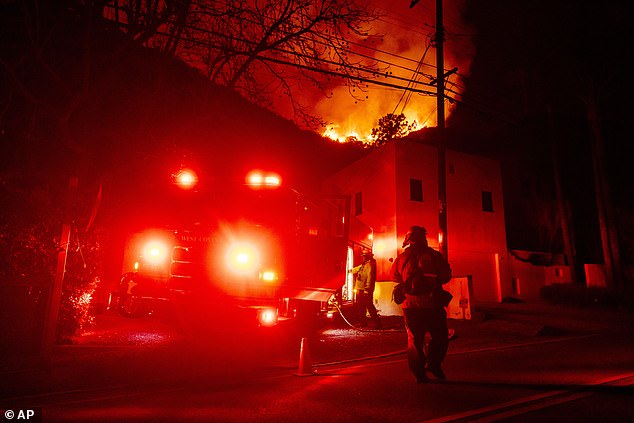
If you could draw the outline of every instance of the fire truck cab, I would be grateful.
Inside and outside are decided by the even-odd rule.
[[[220,313],[239,312],[256,325],[273,326],[281,319],[294,317],[297,301],[315,301],[324,303],[345,283],[349,225],[349,199],[305,195],[282,185],[278,175],[259,173],[250,174],[244,182],[203,190],[182,190],[162,198],[160,206],[161,224],[139,229],[129,237],[124,255],[124,268],[116,294],[118,310],[126,317],[146,316],[160,302],[192,304],[199,307],[216,308]]]

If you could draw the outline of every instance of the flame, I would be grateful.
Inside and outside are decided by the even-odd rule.
[[[326,129],[322,132],[322,136],[341,143],[347,142],[351,138],[358,140],[366,144],[372,144],[374,140],[372,133],[372,129],[378,125],[378,117],[374,120],[366,116],[362,111],[357,115],[356,113],[347,119],[348,123],[344,125],[338,123],[334,123],[327,125]],[[411,130],[418,130],[435,125],[435,106],[426,116],[421,118],[421,115],[415,111],[404,113],[407,123],[410,124],[415,123],[415,127]],[[387,112],[380,116],[384,116],[391,112]],[[412,131],[407,130],[405,135]],[[356,121],[353,124],[352,120]]]
[[[322,135],[336,141],[345,142],[351,136],[365,143],[373,143],[372,129],[377,127],[380,118],[389,114],[404,114],[408,124],[416,123],[415,130],[437,125],[437,103],[434,86],[415,84],[416,88],[430,91],[432,95],[412,92],[369,84],[363,93],[356,92],[356,98],[351,97],[349,87],[343,85],[332,89],[330,97],[316,101],[314,113],[328,123]],[[378,4],[385,14],[384,18],[373,24],[374,31],[385,36],[360,41],[372,44],[366,51],[371,51],[374,58],[391,63],[389,74],[400,79],[385,78],[385,82],[407,86],[421,58],[434,33],[435,13],[434,7],[421,4],[409,10],[405,3],[380,1]],[[444,24],[447,34],[444,46],[444,69],[458,68],[458,74],[449,76],[445,86],[458,93],[445,92],[448,97],[457,97],[462,91],[463,77],[468,75],[471,61],[475,53],[470,39],[466,37],[451,37],[452,33],[470,33],[460,14],[465,8],[463,0],[449,3],[444,9]],[[416,81],[429,83],[436,74],[436,50],[431,45],[424,56],[423,64],[416,75]],[[445,117],[449,117],[454,105],[445,100]]]
[[[431,44],[435,29],[435,10],[431,2],[397,2],[390,0],[372,0],[371,5],[384,15],[370,24],[372,28],[366,28],[374,35],[363,38],[351,39],[350,50],[340,52],[361,68],[375,60],[382,69],[378,74],[363,74],[364,81],[355,89],[346,85],[343,79],[336,76],[314,75],[315,79],[324,78],[320,82],[326,84],[332,94],[327,98],[323,98],[324,92],[312,88],[309,84],[299,83],[299,89],[292,91],[295,98],[291,103],[283,96],[271,100],[271,108],[281,116],[295,120],[293,101],[308,107],[313,106],[312,110],[305,111],[327,123],[322,135],[342,143],[353,138],[369,144],[373,142],[372,129],[378,126],[379,119],[389,114],[405,114],[407,124],[416,123],[416,130],[436,125],[436,108],[435,87],[429,85],[436,74],[435,50]],[[473,44],[465,34],[472,32],[462,20],[461,12],[466,9],[466,0],[454,0],[443,7],[443,22],[446,32],[444,47],[444,69],[458,68],[458,73],[452,75],[446,85],[454,91],[451,96],[461,95],[463,84],[461,79],[468,74],[472,58],[475,54]],[[411,79],[416,81],[415,87],[430,92],[426,94],[407,91]],[[191,64],[205,71],[205,62]],[[392,84],[388,86],[370,83],[366,80]],[[106,16],[113,19],[112,11],[106,11]],[[444,116],[449,117],[451,111],[449,107]]]
[[[349,138],[353,138],[368,144],[372,142],[372,138],[371,133],[362,135],[360,133],[353,129],[347,131],[341,129],[340,125],[334,124],[326,127],[322,134],[322,136],[332,139],[333,141],[337,141],[341,143],[347,142]]]

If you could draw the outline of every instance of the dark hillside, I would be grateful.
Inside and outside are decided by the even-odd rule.
[[[32,282],[36,275],[47,283],[52,279],[69,177],[78,176],[78,191],[70,211],[73,230],[67,268],[67,281],[74,280],[81,286],[100,280],[111,284],[118,279],[124,239],[133,222],[142,222],[151,206],[161,203],[161,190],[170,189],[170,176],[181,166],[191,166],[198,170],[202,185],[209,186],[224,180],[242,180],[246,171],[256,168],[279,172],[286,184],[298,188],[317,186],[321,177],[364,153],[353,146],[336,144],[314,133],[300,130],[289,121],[250,103],[226,89],[211,84],[196,71],[155,51],[139,47],[100,20],[71,13],[54,2],[9,2],[0,4],[0,204],[0,279]]]
[[[2,69],[3,100],[2,141],[3,156],[2,171],[12,173],[11,169],[28,167],[39,172],[59,174],[62,168],[91,180],[115,173],[117,169],[157,163],[179,165],[183,155],[197,161],[200,168],[212,173],[239,171],[254,166],[276,169],[294,184],[301,185],[342,164],[359,153],[349,146],[337,145],[311,132],[300,130],[291,122],[252,104],[228,90],[211,84],[195,71],[156,52],[133,45],[122,35],[101,23],[60,12],[44,17],[38,30],[48,38],[32,44],[28,35],[33,27],[21,19],[20,12],[3,5],[3,36],[2,61],[8,65]]]

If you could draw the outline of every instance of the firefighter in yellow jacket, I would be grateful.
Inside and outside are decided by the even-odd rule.
[[[376,280],[376,261],[371,250],[363,250],[362,255],[364,261],[358,266],[354,267],[351,271],[355,277],[355,302],[360,326],[367,326],[366,311],[368,312],[376,328],[381,328],[382,325],[373,301],[374,292]]]

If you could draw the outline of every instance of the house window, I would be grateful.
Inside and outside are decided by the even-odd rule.
[[[355,195],[355,216],[361,215],[363,210],[362,203],[362,192],[357,192]]]
[[[482,191],[482,211],[489,212],[493,212],[493,203],[492,192],[486,191]]]
[[[412,201],[423,202],[423,193],[422,180],[416,179],[410,179],[410,200]]]

